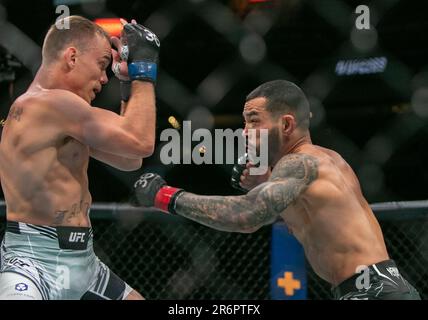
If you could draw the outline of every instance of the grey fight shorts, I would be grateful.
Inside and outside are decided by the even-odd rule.
[[[93,237],[92,228],[78,227],[51,227],[8,221],[6,231],[1,246],[0,269],[0,299],[7,300],[76,300],[80,299],[87,300],[120,300],[125,298],[133,289],[111,271],[95,254],[93,248]]]

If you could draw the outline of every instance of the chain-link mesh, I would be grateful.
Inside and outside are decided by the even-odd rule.
[[[426,195],[424,190],[428,177],[425,165],[428,160],[428,124],[427,120],[428,82],[428,44],[424,36],[428,30],[427,18],[421,12],[428,12],[428,1],[382,0],[368,1],[372,19],[370,30],[359,30],[354,26],[358,15],[354,11],[361,2],[353,0],[248,1],[240,0],[186,0],[178,1],[156,0],[107,0],[93,2],[69,1],[72,14],[80,14],[89,18],[118,17],[135,18],[155,32],[161,41],[159,77],[156,87],[158,137],[161,130],[172,127],[167,120],[172,115],[180,121],[191,120],[195,128],[242,128],[242,112],[245,96],[263,82],[276,79],[287,79],[300,85],[310,101],[312,110],[311,129],[313,142],[335,150],[348,161],[358,176],[365,195],[369,202],[424,199]],[[63,1],[49,1],[27,2],[23,11],[20,1],[0,1],[0,81],[0,119],[7,116],[13,98],[24,92],[40,64],[42,40],[49,26],[58,16],[55,12],[55,5]],[[131,173],[113,170],[109,166],[93,160],[89,168],[89,180],[94,201],[121,202],[129,195],[129,188],[141,172]],[[118,112],[120,103],[119,84],[115,77],[111,77],[93,104]],[[174,175],[174,170],[184,170],[191,165],[163,166],[158,157],[164,142],[157,140],[155,156],[146,160],[141,171],[152,172],[162,165],[165,174]],[[387,61],[384,72],[368,74],[350,71],[364,71],[356,67],[356,61]],[[218,179],[217,171],[205,172],[205,180],[212,179],[211,185],[229,188]],[[6,82],[10,70],[17,73],[15,82]],[[168,183],[182,186],[183,179],[168,179]],[[9,97],[14,90],[14,97]]]
[[[419,292],[423,297],[428,298],[428,270],[427,266],[428,260],[428,246],[427,242],[428,238],[428,217],[408,220],[381,220],[380,223],[384,236],[389,255],[396,263],[401,273]],[[327,299],[331,298],[329,285],[314,274],[313,270],[308,270],[308,284],[309,290],[308,295],[310,299]]]
[[[423,1],[371,1],[369,6],[373,13],[371,31],[357,31],[354,27],[356,1],[273,1],[265,3],[226,0],[210,1],[142,1],[127,0],[123,1],[99,1],[93,4],[97,10],[85,3],[71,8],[74,14],[108,16],[113,15],[136,18],[156,32],[162,42],[157,98],[159,130],[170,127],[166,120],[171,115],[196,122],[194,110],[201,110],[214,118],[215,126],[200,125],[207,128],[240,127],[244,96],[261,83],[278,78],[290,79],[301,85],[310,100],[313,114],[312,126],[314,142],[338,151],[354,167],[368,201],[384,201],[425,198],[424,182],[428,180],[425,165],[427,158],[427,90],[428,76],[426,58],[428,51],[424,35],[428,29],[426,19],[418,13],[427,11],[427,3]],[[115,272],[149,299],[269,299],[270,243],[270,227],[265,228],[253,234],[222,233],[175,217],[146,214],[111,220],[94,219],[96,252]],[[34,73],[40,65],[40,46],[46,27],[57,18],[51,1],[36,2],[37,10],[22,10],[22,5],[15,1],[3,1],[0,6],[3,37],[0,44],[10,68],[16,60]],[[424,296],[428,298],[427,270],[424,266],[428,259],[427,218],[408,220],[380,220],[389,252],[405,276]],[[98,162],[91,161],[89,173],[94,201],[126,201],[131,184],[140,173],[122,173]],[[219,171],[211,168],[200,175],[200,168],[162,165],[162,173],[170,175],[169,183],[200,193],[227,193],[230,168],[223,166],[228,178],[221,181]],[[351,77],[337,74],[337,63],[380,57],[389,59],[385,72],[377,75],[355,75]],[[329,285],[320,279],[308,267],[309,299],[330,299]],[[97,105],[113,109],[119,105],[118,81],[112,77],[97,101]],[[16,68],[15,95],[22,94],[28,85],[30,75],[20,68]],[[12,90],[10,85],[7,90],[0,86],[0,114],[3,119],[9,111]],[[158,150],[163,146],[159,142],[156,155],[145,162],[144,170],[157,172],[159,168]],[[185,176],[193,175],[193,179],[182,179],[178,172]],[[202,182],[196,181],[198,175],[204,178]]]
[[[257,233],[248,235],[218,232],[202,226],[184,221],[178,218],[153,219],[149,218],[140,223],[131,225],[117,225],[112,221],[99,221],[94,225],[95,229],[96,251],[99,257],[122,278],[149,299],[267,299],[269,295],[269,227]]]
[[[117,221],[99,220],[94,222],[95,250],[97,254],[111,269],[148,299],[269,299],[270,245],[270,235],[271,229],[267,227],[254,234],[243,234],[219,232],[178,217],[147,214],[142,221],[137,216]]]
[[[123,214],[117,219],[93,219],[96,253],[111,269],[148,299],[270,299],[269,282],[270,278],[271,227],[266,227],[252,234],[244,234],[220,232],[178,217],[147,213],[141,214]],[[396,261],[401,272],[419,291],[423,297],[428,297],[428,270],[426,266],[428,262],[428,217],[409,220],[381,220],[381,225],[390,256]],[[322,280],[308,267],[308,299],[331,299],[329,284]],[[5,225],[1,223],[0,230],[3,234]]]

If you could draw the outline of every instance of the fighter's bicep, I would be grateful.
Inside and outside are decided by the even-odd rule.
[[[90,113],[86,118],[82,119],[82,123],[79,125],[79,129],[74,132],[80,136],[76,138],[81,140],[81,142],[93,148],[98,150],[120,155],[127,156],[131,158],[139,158],[141,142],[126,129],[125,131],[124,118],[108,110],[93,107]]]
[[[122,127],[121,123],[124,118],[108,110],[106,110],[99,108],[93,107],[88,112],[81,116],[79,123],[76,123],[77,127],[73,133],[79,135],[82,141],[95,148],[98,146],[92,144],[98,144],[107,141],[114,141],[118,137],[123,136],[125,132]]]
[[[141,144],[138,140],[125,129],[124,118],[113,112],[108,110],[91,106],[81,98],[69,93],[63,93],[59,101],[54,104],[56,126],[59,126],[64,135],[70,136],[84,144],[95,149],[125,156],[133,157],[140,154]]]
[[[85,100],[70,92],[63,90],[53,90],[50,99],[51,108],[50,111],[45,117],[49,117],[50,115],[56,126],[60,127],[64,134],[71,136],[80,141],[84,140],[92,134],[93,135],[96,129],[99,129],[106,122],[104,118],[113,118],[113,112],[110,116],[108,111],[100,112],[99,108],[92,107]],[[107,123],[112,120],[108,119]]]
[[[318,178],[318,174],[319,162],[317,158],[313,156],[306,154],[290,154],[283,157],[274,168],[270,177],[270,181],[274,181],[284,179],[294,178],[299,180],[303,180],[305,183],[309,184]]]
[[[276,221],[281,213],[298,195],[298,181],[294,181],[294,179],[286,181],[265,182],[248,192],[245,198],[246,202],[251,209],[245,210],[241,216],[241,218],[245,218],[252,227],[259,227],[270,224]]]
[[[272,213],[272,215],[277,215],[284,211],[289,205],[295,201],[306,187],[304,182],[299,179],[291,178],[278,181],[270,182],[266,183],[260,191],[258,196],[258,200],[264,203],[268,211]]]

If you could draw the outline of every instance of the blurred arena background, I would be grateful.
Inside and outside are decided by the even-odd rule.
[[[426,199],[428,151],[428,23],[428,2],[396,0],[356,1],[346,0],[140,0],[67,0],[48,0],[34,1],[0,0],[0,119],[6,117],[12,101],[25,91],[40,64],[42,40],[47,30],[60,14],[55,12],[57,5],[66,4],[71,12],[92,19],[122,17],[128,19],[134,18],[154,31],[161,40],[160,67],[157,86],[158,132],[171,126],[167,119],[172,115],[179,121],[192,120],[192,128],[241,128],[243,123],[241,114],[246,94],[264,81],[282,78],[295,82],[302,87],[310,100],[313,114],[311,129],[313,142],[337,151],[349,162],[359,177],[364,194],[370,203],[405,201],[410,204],[377,211],[390,254],[404,274],[426,298],[428,294],[427,272],[428,254],[428,208],[424,202],[410,202]],[[150,299],[270,299],[270,266],[271,228],[265,228],[254,234],[246,235],[217,232],[177,217],[164,216],[150,211],[119,210],[116,204],[124,204],[128,201],[132,184],[141,173],[148,171],[161,173],[171,185],[202,194],[239,194],[229,184],[231,165],[163,165],[158,157],[162,144],[158,139],[156,153],[144,162],[143,168],[135,172],[121,172],[92,159],[89,168],[90,189],[95,203],[111,203],[94,209],[94,224],[97,253],[116,273]],[[93,104],[118,111],[120,98],[118,81],[113,76]],[[329,287],[308,270],[308,299],[329,299]],[[362,3],[370,7],[370,30],[357,30],[355,8]]]

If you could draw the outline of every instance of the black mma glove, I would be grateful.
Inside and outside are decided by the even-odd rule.
[[[246,165],[248,161],[248,156],[249,155],[245,154],[244,155],[238,158],[238,163],[233,166],[231,178],[231,183],[232,187],[242,192],[246,193],[249,191],[248,190],[240,186],[240,180],[244,170],[246,169]]]
[[[122,100],[126,102],[129,100],[131,93],[131,81],[120,80],[120,88],[121,100]]]
[[[128,74],[128,68],[126,60],[128,56],[128,50],[127,46],[124,46],[120,39],[115,37],[111,37],[112,45],[116,47],[116,49],[112,48],[112,66],[111,68],[116,77],[120,80],[120,86],[121,100],[126,102],[129,100],[131,91],[131,80]]]
[[[170,213],[175,214],[175,203],[178,195],[185,191],[182,189],[167,186],[165,180],[160,176],[154,173],[147,173],[140,176],[140,177],[134,184],[134,192],[133,199],[131,203],[135,206],[148,207],[154,207]]]
[[[133,23],[128,23],[124,25],[121,36],[121,40],[124,46],[126,46],[128,51],[127,55],[128,69],[128,73],[131,80],[136,80],[149,81],[155,84],[157,75],[157,68],[160,44],[160,42],[156,35],[149,29],[139,24]]]

